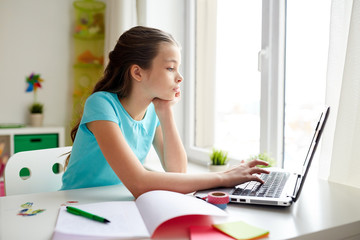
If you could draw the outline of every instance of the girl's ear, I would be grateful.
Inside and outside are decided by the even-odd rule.
[[[130,67],[130,72],[133,79],[139,82],[142,80],[143,76],[143,69],[139,66],[135,64]]]

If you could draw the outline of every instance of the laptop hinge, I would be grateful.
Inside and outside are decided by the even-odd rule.
[[[293,194],[290,196],[288,197],[291,197],[293,200],[294,202],[296,199],[297,193],[299,189],[300,184],[302,179],[302,175],[301,174],[297,174],[296,182],[294,188]]]

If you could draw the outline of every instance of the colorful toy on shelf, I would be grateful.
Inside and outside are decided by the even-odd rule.
[[[74,63],[73,102],[73,106],[72,121],[75,125],[80,116],[83,108],[84,100],[91,94],[92,90],[96,83],[101,77],[103,73],[104,56],[105,20],[106,1],[86,0],[77,0],[73,2],[75,18],[74,19]]]
[[[26,81],[28,84],[28,89],[27,87],[26,92],[30,92],[34,91],[34,92],[36,96],[37,89],[42,87],[41,84],[42,81],[43,83],[43,79],[40,78],[40,74],[36,74],[32,73],[27,77],[26,76]]]
[[[105,27],[104,24],[104,13],[105,5],[103,2],[90,0],[84,0],[82,1],[75,1],[74,6],[76,10],[75,36],[87,38],[90,38],[98,36],[103,36]]]
[[[4,171],[6,163],[7,163],[9,157],[8,155],[4,153],[5,145],[5,143],[4,142],[0,142],[0,178],[4,177],[3,176]]]
[[[40,74],[36,74],[32,73],[27,77],[26,78],[26,82],[28,83],[28,87],[25,92],[34,92],[34,99],[33,103],[29,106],[30,120],[30,125],[36,127],[42,126],[43,122],[43,110],[44,106],[43,104],[38,102],[37,99],[37,90],[42,87],[41,82],[45,81],[44,80],[40,78]]]
[[[93,55],[91,51],[87,50],[85,51],[77,57],[78,62],[88,64],[98,64],[102,65],[104,60],[102,56],[101,57],[97,57]]]
[[[104,33],[104,27],[103,14],[96,14],[94,17],[94,21],[92,24],[88,24],[88,23],[83,17],[75,27],[75,34],[80,36],[89,37],[95,36],[98,35],[103,35]],[[95,20],[98,19],[100,20]]]

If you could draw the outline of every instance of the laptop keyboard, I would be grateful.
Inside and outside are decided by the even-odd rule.
[[[232,194],[232,195],[245,196],[269,197],[280,197],[281,193],[290,174],[287,172],[271,172],[268,174],[261,174],[260,177],[264,182],[264,184],[254,181],[247,182],[237,186]]]

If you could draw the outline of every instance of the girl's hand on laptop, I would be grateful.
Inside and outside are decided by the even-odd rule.
[[[262,180],[255,174],[259,174],[263,173],[268,174],[269,172],[268,170],[261,168],[257,167],[257,165],[262,165],[267,166],[268,164],[267,162],[260,160],[253,160],[248,162],[247,162],[223,172],[224,176],[224,181],[225,187],[232,187],[248,181],[256,181],[262,183],[263,183],[263,180]]]

